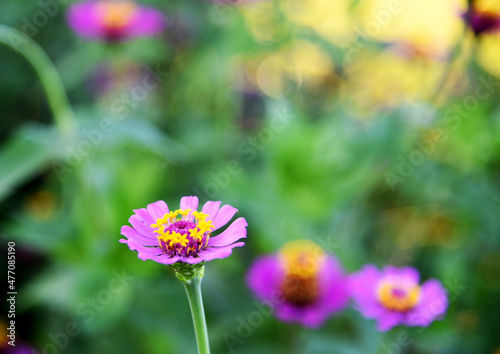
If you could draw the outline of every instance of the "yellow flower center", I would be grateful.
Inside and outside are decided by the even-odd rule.
[[[280,257],[285,267],[286,272],[300,277],[305,277],[316,276],[325,257],[325,254],[321,247],[312,241],[304,240],[298,240],[287,243],[280,251]]]
[[[165,214],[163,218],[158,219],[156,223],[150,226],[156,229],[154,231],[157,235],[158,242],[161,248],[171,255],[188,256],[196,255],[198,251],[206,247],[212,231],[214,228],[211,221],[206,220],[209,215],[196,211],[191,212],[191,209],[180,209]]]
[[[290,302],[298,306],[306,305],[314,302],[317,298],[319,294],[318,279],[318,273],[325,258],[325,254],[321,247],[313,242],[306,240],[300,240],[288,243],[280,250],[279,255],[285,271],[285,275],[281,286],[281,290],[286,301]]]
[[[410,284],[407,282],[402,282],[397,280],[387,279],[381,281],[377,289],[378,298],[381,304],[388,309],[403,312],[409,311],[417,305],[420,299],[420,287],[416,284]]]
[[[123,27],[127,25],[137,10],[137,5],[132,1],[120,0],[114,1],[110,1],[102,0],[97,3],[97,10],[101,17],[101,20],[106,27],[114,29],[118,29]]]

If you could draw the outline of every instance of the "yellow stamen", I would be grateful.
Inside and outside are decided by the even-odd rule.
[[[201,220],[205,220],[209,215],[201,212],[195,211],[192,213],[194,217]]]
[[[153,231],[159,236],[157,236],[160,246],[163,242],[169,245],[178,245],[185,247],[189,242],[188,235],[194,239],[201,240],[206,233],[208,234],[207,241],[210,236],[210,232],[215,228],[212,224],[212,221],[207,221],[206,219],[209,215],[195,211],[191,212],[191,209],[180,209],[165,214],[163,217],[158,219],[155,224],[151,224],[151,227],[157,229]],[[181,220],[186,220],[186,218],[190,213],[195,217],[196,221],[196,227],[189,229],[187,234],[183,234],[173,231],[166,231],[169,225]],[[176,218],[180,215],[182,219]],[[190,250],[194,251],[191,246]]]
[[[184,219],[187,215],[188,215],[191,210],[192,209],[187,209],[185,210],[178,210],[179,214],[183,216]]]

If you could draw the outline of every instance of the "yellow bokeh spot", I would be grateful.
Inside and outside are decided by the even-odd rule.
[[[487,12],[500,14],[500,1],[496,0],[475,0],[474,3],[474,7],[476,11],[483,12]]]
[[[404,103],[411,103],[426,100],[435,92],[445,71],[445,66],[443,62],[420,56],[410,57],[396,51],[389,50],[379,53],[366,50],[345,69],[348,79],[346,86],[348,101],[362,114],[368,114],[379,107],[389,107]]]
[[[361,31],[375,41],[388,42],[407,42],[419,47],[423,51],[436,53],[438,55],[444,55],[460,38],[464,25],[460,16],[466,9],[466,0],[442,0],[438,1],[432,0],[406,1],[400,0],[362,0],[356,8],[356,13],[359,19]]]
[[[241,12],[250,31],[256,40],[260,42],[269,42],[277,40],[283,37],[286,33],[289,27],[287,24],[280,20],[280,13],[273,2],[265,1],[259,1],[240,8]]]
[[[56,196],[50,192],[46,190],[41,190],[31,195],[30,195],[26,201],[25,206],[30,215],[31,216],[40,221],[45,221],[53,217],[56,210]]]
[[[334,66],[328,55],[319,46],[307,41],[298,40],[291,43],[274,53],[266,55],[258,61],[257,67],[255,73],[255,81],[259,89],[268,96],[277,98],[283,96],[285,93],[288,81],[293,80],[297,85],[317,83],[328,75],[334,73]]]
[[[350,14],[351,0],[284,0],[281,5],[284,13],[291,22],[301,26],[308,27],[312,29],[324,38],[333,43],[340,44],[344,43],[353,36],[355,28],[355,24]]]
[[[492,34],[494,35],[489,35],[481,37],[481,42],[479,43],[477,55],[478,61],[483,68],[492,75],[500,79],[500,66],[499,62],[500,54],[500,34]]]

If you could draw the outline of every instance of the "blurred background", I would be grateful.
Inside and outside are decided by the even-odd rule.
[[[500,59],[500,1],[417,0],[269,0],[223,3],[198,0],[142,1],[164,13],[169,24],[160,36],[113,43],[79,38],[67,25],[66,12],[72,1],[44,1],[1,2],[0,22],[23,31],[45,50],[59,72],[76,116],[76,136],[69,142],[61,137],[39,80],[27,61],[9,48],[0,45],[0,229],[2,250],[6,256],[8,241],[16,243],[17,353],[195,353],[196,343],[185,292],[169,267],[149,261],[144,262],[119,241],[121,228],[135,209],[161,199],[174,206],[183,195],[197,195],[201,201],[220,200],[236,207],[249,224],[246,247],[235,249],[231,257],[207,263],[203,289],[212,353],[500,353],[498,325],[500,286]],[[253,319],[261,309],[244,283],[247,268],[258,255],[274,252],[288,240],[309,238],[340,259],[347,273],[357,271],[364,263],[412,265],[419,269],[423,279],[439,278],[448,290],[451,302],[445,319],[425,328],[399,328],[378,334],[373,323],[349,308],[316,331],[282,323],[265,313],[261,322]],[[7,305],[3,302],[1,350],[6,353]]]

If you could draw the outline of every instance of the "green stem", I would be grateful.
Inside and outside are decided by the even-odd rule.
[[[465,25],[459,40],[449,55],[447,60],[445,69],[435,91],[433,95],[432,100],[435,104],[439,104],[440,98],[443,94],[442,90],[445,88],[452,73],[453,69],[453,65],[456,59],[460,57],[466,41],[468,33],[468,29]]]
[[[17,53],[23,56],[31,65],[34,69],[40,81],[47,98],[48,103],[54,117],[54,121],[62,141],[67,144],[71,144],[77,135],[77,124],[62,81],[54,65],[51,60],[42,48],[34,41],[23,33],[4,24],[0,24],[0,43],[12,49]],[[90,193],[88,186],[88,180],[85,176],[83,167],[86,162],[84,161],[76,170],[75,174],[80,188],[80,194],[84,200],[83,204],[85,205],[85,200],[91,200]],[[82,237],[81,241],[86,242]]]
[[[190,305],[194,326],[199,354],[210,354],[208,335],[202,298],[201,289],[201,282],[204,274],[203,265],[200,270],[193,276],[186,277],[179,273],[176,274],[183,284],[187,294]]]
[[[62,137],[66,139],[72,137],[75,131],[76,125],[72,110],[63,85],[59,75],[53,64],[48,56],[42,48],[28,36],[21,32],[4,24],[0,24],[0,43],[12,49],[23,56],[33,67],[39,78],[47,97],[49,105],[53,113],[56,125]]]

